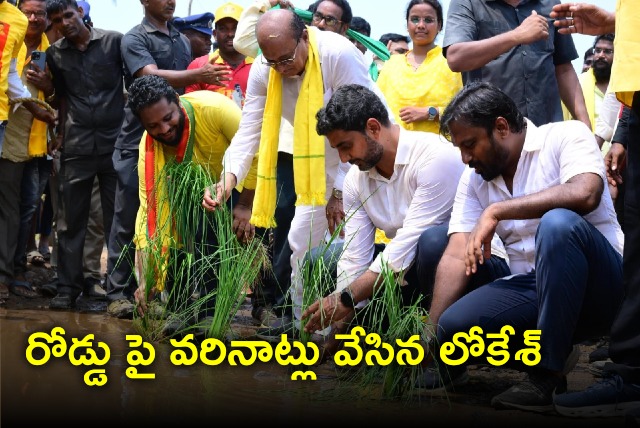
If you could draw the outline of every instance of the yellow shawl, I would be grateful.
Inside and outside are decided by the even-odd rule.
[[[47,154],[47,124],[34,118],[30,133],[28,149],[28,155],[31,157],[39,157]],[[30,56],[27,58],[27,46],[23,43],[18,56],[21,60],[17,62],[17,69],[18,75],[22,76],[23,68],[29,64],[31,60]],[[41,37],[41,42],[37,49],[37,50],[44,51],[49,47],[49,43],[45,33]],[[38,89],[38,99],[44,102],[45,98],[43,92]]]
[[[325,139],[316,133],[316,113],[323,105],[323,83],[317,44],[314,31],[308,29],[309,42],[308,57],[305,67],[305,72],[295,109],[293,162],[295,191],[297,196],[296,205],[324,205],[326,201],[325,156]],[[258,175],[251,222],[254,226],[267,228],[276,226],[274,216],[277,196],[276,183],[276,172],[278,141],[282,109],[282,76],[273,69],[270,69],[259,150],[258,165]]]

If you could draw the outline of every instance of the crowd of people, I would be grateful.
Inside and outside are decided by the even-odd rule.
[[[507,324],[517,331],[540,330],[540,363],[531,368],[514,361],[512,367],[527,372],[527,378],[492,399],[493,407],[576,416],[640,416],[640,289],[636,188],[640,110],[636,24],[639,19],[630,0],[619,0],[615,14],[590,4],[511,0],[491,1],[451,0],[446,18],[439,0],[410,0],[404,9],[407,34],[389,33],[374,41],[367,19],[354,15],[347,0],[318,0],[302,10],[285,0],[255,0],[246,8],[230,1],[197,16],[174,17],[175,0],[141,0],[144,20],[125,34],[93,26],[88,2],[69,0],[0,0],[0,28],[3,38],[0,93],[0,300],[51,294],[50,309],[72,310],[79,296],[108,300],[107,313],[117,318],[145,317],[149,301],[168,288],[214,296],[219,286],[214,263],[196,269],[198,260],[220,255],[215,212],[229,209],[229,222],[238,242],[264,241],[270,261],[250,290],[253,318],[261,324],[257,337],[279,340],[281,334],[321,333],[330,340],[354,324],[381,287],[398,286],[402,305],[419,304],[429,314],[428,339],[434,356],[415,386],[435,394],[468,382],[466,365],[448,366],[438,357],[437,346],[474,327],[496,334]],[[576,344],[605,337],[603,381],[582,391],[568,392],[566,376],[576,364]],[[309,301],[307,265],[326,257],[332,290]],[[43,263],[51,235],[55,280],[36,290],[24,277],[29,264]],[[572,38],[576,32],[595,36],[579,75],[571,62],[579,57]],[[196,193],[197,205],[182,204],[180,179],[198,174],[207,179],[182,184]],[[193,321],[200,324],[216,310],[214,297],[201,306]],[[106,272],[100,270],[99,257],[106,243]],[[174,270],[148,257],[155,250]],[[514,337],[510,348],[525,346]]]

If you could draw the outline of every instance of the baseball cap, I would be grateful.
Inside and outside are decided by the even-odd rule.
[[[200,14],[193,15],[182,18],[178,17],[174,18],[173,24],[179,31],[190,30],[188,29],[195,30],[208,35],[212,35],[212,23],[214,19],[214,14],[208,12]]]
[[[76,2],[78,6],[82,8],[84,13],[83,20],[84,22],[88,22],[91,21],[90,14],[90,5],[88,2],[80,0]]]
[[[214,22],[216,23],[221,20],[226,18],[230,18],[236,20],[234,21],[239,21],[243,8],[235,3],[229,2],[220,6],[215,12],[216,17]]]

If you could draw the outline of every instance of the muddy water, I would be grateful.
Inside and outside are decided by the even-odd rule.
[[[290,371],[273,363],[260,363],[247,367],[222,365],[213,367],[197,364],[189,367],[172,365],[169,357],[174,348],[167,344],[154,344],[156,354],[155,363],[139,371],[155,373],[155,380],[130,379],[126,376],[128,344],[124,336],[135,333],[131,321],[113,319],[102,313],[59,312],[32,310],[0,310],[1,366],[1,420],[3,426],[32,426],[36,424],[66,423],[116,427],[154,423],[165,425],[171,423],[187,424],[201,422],[213,425],[219,422],[245,424],[303,423],[312,426],[359,424],[363,422],[418,424],[429,423],[477,426],[479,421],[491,421],[491,426],[509,426],[527,424],[561,426],[591,426],[600,421],[575,421],[516,412],[495,412],[486,403],[490,399],[479,394],[471,398],[453,395],[447,398],[424,398],[403,402],[364,398],[363,391],[345,389],[336,379],[335,367],[325,364],[315,370],[318,376],[318,381],[290,381]],[[108,380],[104,386],[87,386],[83,379],[86,367],[72,365],[67,357],[53,358],[46,364],[37,367],[28,363],[26,357],[29,336],[35,332],[50,332],[56,325],[65,328],[65,340],[71,345],[71,338],[83,338],[89,334],[95,334],[95,341],[105,342],[112,353],[105,367]]]

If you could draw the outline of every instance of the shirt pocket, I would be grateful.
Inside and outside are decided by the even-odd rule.
[[[93,83],[97,89],[104,90],[115,88],[119,85],[122,85],[122,80],[123,72],[121,63],[116,61],[97,63],[92,67],[92,77]]]

